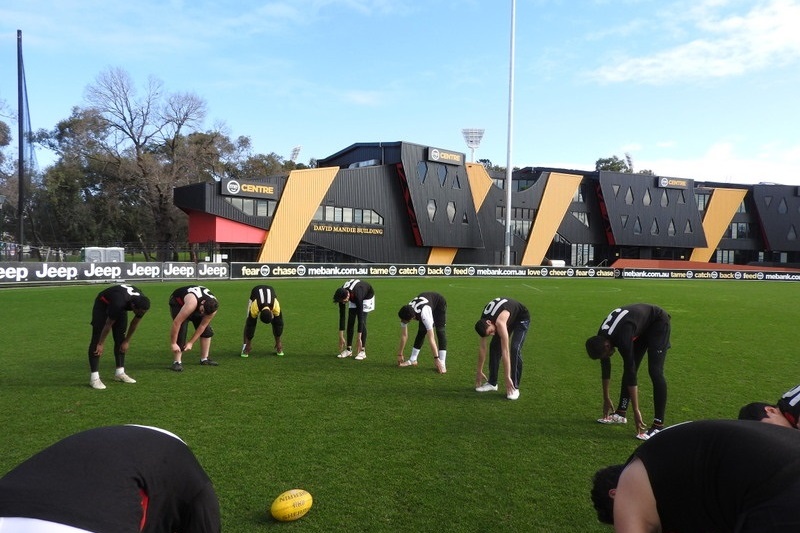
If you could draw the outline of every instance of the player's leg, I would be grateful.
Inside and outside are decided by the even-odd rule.
[[[114,380],[120,382],[132,384],[137,381],[126,374],[125,365],[126,352],[121,349],[126,337],[128,324],[128,316],[125,312],[120,319],[113,324],[112,332],[114,343],[114,354],[116,366]]]
[[[101,390],[106,388],[100,379],[99,370],[100,356],[95,354],[101,333],[106,321],[106,307],[100,303],[96,302],[93,308],[91,325],[92,327],[92,333],[90,343],[87,351],[90,370],[90,387]]]
[[[284,327],[284,317],[282,312],[280,315],[274,317],[271,324],[272,328],[273,335],[275,342],[275,347],[276,355],[280,356],[284,356],[282,341],[281,339]]]
[[[530,321],[521,321],[511,332],[509,349],[510,351],[511,377],[515,389],[518,389],[521,381],[523,366],[522,350],[530,325]]]
[[[648,372],[653,385],[654,413],[654,426],[663,426],[667,401],[667,383],[664,374],[664,368],[667,352],[670,345],[670,340],[671,326],[668,319],[653,324],[650,329],[648,337],[649,341],[648,350]]]

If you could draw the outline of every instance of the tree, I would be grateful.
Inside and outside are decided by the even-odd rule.
[[[143,228],[140,238],[147,255],[147,243],[155,239],[159,246],[158,260],[168,259],[167,250],[175,246],[185,221],[173,204],[173,187],[197,181],[198,177],[209,179],[213,177],[213,166],[206,174],[195,174],[196,164],[188,154],[190,145],[200,151],[205,144],[187,142],[186,136],[196,132],[205,117],[206,102],[192,93],[165,94],[162,83],[151,76],[144,87],[143,95],[139,96],[129,74],[120,68],[112,68],[100,73],[94,83],[86,89],[86,98],[92,112],[99,120],[104,136],[98,136],[95,156],[108,162],[108,176],[117,188],[116,192],[132,202],[132,207],[142,206],[148,209],[152,223],[152,228]]]
[[[598,171],[608,171],[624,173],[631,173],[632,171],[625,160],[621,159],[615,155],[609,158],[601,158],[596,161],[595,168]]]
[[[596,171],[609,171],[623,173],[634,173],[634,167],[632,158],[629,153],[625,153],[625,160],[621,159],[615,155],[608,158],[601,158],[596,161],[595,166]],[[643,170],[635,173],[645,175],[655,175],[652,170]]]

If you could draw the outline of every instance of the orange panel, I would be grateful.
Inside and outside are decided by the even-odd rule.
[[[703,227],[708,247],[693,249],[690,261],[706,262],[710,260],[743,200],[747,192],[747,189],[736,189],[714,188],[703,218]]]
[[[482,164],[471,163],[467,163],[466,166],[467,175],[471,190],[476,213],[479,212],[482,205],[490,189],[493,185],[493,181]]]
[[[452,264],[458,250],[458,248],[452,248],[435,247],[431,248],[427,264],[432,265],[448,265]]]
[[[520,264],[524,266],[535,265],[540,265],[552,241],[572,202],[574,196],[584,176],[552,172],[548,178],[538,212],[529,236],[525,251]]]
[[[276,209],[269,233],[265,235],[258,262],[277,262],[282,263],[289,262],[300,241],[335,177],[340,167],[326,167],[317,169],[295,170],[291,171]]]

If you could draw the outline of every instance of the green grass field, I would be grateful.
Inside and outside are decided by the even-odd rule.
[[[220,498],[224,532],[284,531],[445,532],[602,532],[588,497],[591,475],[600,467],[624,461],[637,445],[633,425],[608,427],[596,423],[602,404],[598,363],[587,358],[582,346],[611,308],[640,301],[661,305],[673,315],[672,347],[666,365],[669,393],[667,424],[702,418],[733,418],[744,402],[776,400],[784,390],[800,382],[796,369],[796,323],[800,284],[706,281],[439,279],[373,279],[378,309],[370,315],[367,360],[336,359],[338,314],[330,295],[344,280],[279,280],[274,285],[286,317],[285,358],[273,356],[270,328],[259,324],[250,359],[239,358],[244,311],[252,282],[208,282],[222,304],[213,324],[212,356],[221,363],[216,369],[197,365],[199,345],[184,357],[184,373],[170,373],[168,296],[177,283],[137,284],[154,302],[131,343],[125,370],[139,382],[131,386],[113,382],[113,356],[109,345],[100,367],[108,390],[95,392],[88,385],[89,320],[93,297],[106,285],[0,289],[2,334],[0,474],[42,448],[78,430],[109,424],[134,423],[165,427],[185,439],[210,474]],[[532,326],[524,350],[525,367],[519,401],[509,402],[502,391],[480,394],[473,391],[478,339],[472,328],[486,302],[497,296],[511,296],[524,302],[532,312]],[[436,375],[427,344],[417,368],[397,368],[398,308],[423,290],[437,290],[448,298],[448,374]],[[314,496],[314,508],[298,522],[277,523],[267,515],[271,502],[282,490],[304,488]],[[639,374],[642,411],[645,421],[652,418],[652,397],[645,367]],[[619,390],[619,361],[615,358],[612,390]]]

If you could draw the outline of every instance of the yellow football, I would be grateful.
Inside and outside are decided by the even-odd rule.
[[[304,516],[311,508],[313,501],[311,494],[305,490],[301,489],[291,489],[280,494],[273,502],[270,509],[271,514],[277,521],[291,521],[296,520]]]

